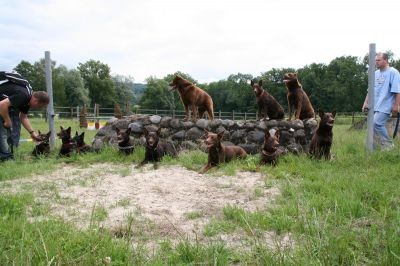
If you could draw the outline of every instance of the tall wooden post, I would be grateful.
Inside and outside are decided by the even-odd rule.
[[[49,127],[49,129],[51,132],[49,144],[52,151],[55,147],[55,128],[54,119],[55,115],[54,113],[53,98],[52,77],[51,60],[50,55],[50,51],[45,51],[45,70],[46,88],[48,95],[50,99],[49,103],[47,107],[47,115]]]
[[[368,106],[369,108],[367,122],[367,148],[370,152],[371,151],[373,150],[373,146],[374,124],[373,120],[374,116],[374,97],[375,75],[375,66],[376,48],[374,43],[369,44],[369,58],[368,81]]]

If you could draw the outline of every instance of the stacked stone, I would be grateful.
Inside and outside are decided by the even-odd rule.
[[[161,127],[161,138],[172,142],[178,149],[205,149],[203,142],[206,129],[217,133],[224,132],[224,136],[223,140],[225,145],[238,145],[242,147],[250,154],[255,154],[259,152],[264,140],[264,135],[266,130],[275,129],[279,129],[280,133],[280,145],[286,148],[289,152],[300,153],[307,150],[310,141],[313,133],[317,126],[317,122],[315,119],[287,121],[283,120],[255,121],[239,121],[215,119],[211,121],[210,120],[200,119],[195,123],[190,121],[184,121],[167,117],[161,117],[157,115],[133,115],[129,117],[121,119],[114,118],[108,121],[106,125],[99,130],[95,137],[95,142],[100,142],[115,143],[116,135],[115,128],[124,129],[131,128],[131,135],[137,145],[143,145],[145,141],[143,135],[144,127],[150,131],[154,131]]]

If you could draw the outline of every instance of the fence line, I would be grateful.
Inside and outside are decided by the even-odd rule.
[[[226,119],[246,121],[251,121],[258,120],[258,114],[255,112],[224,111],[223,111],[219,110],[214,112],[214,117],[220,119]],[[169,116],[174,118],[183,119],[185,116],[185,110],[146,109],[140,108],[129,114],[125,114],[123,115],[138,114],[150,115]],[[341,112],[336,114],[336,123],[354,124],[355,123],[366,118],[365,113],[359,112]],[[79,111],[82,107],[70,107],[54,106],[54,113],[57,117],[61,118],[78,119],[80,114]],[[91,120],[96,119],[108,119],[114,117],[114,108],[99,108],[99,112],[97,116],[95,114],[95,108],[87,107],[87,119]],[[32,110],[29,114],[32,116],[46,117],[46,110]]]

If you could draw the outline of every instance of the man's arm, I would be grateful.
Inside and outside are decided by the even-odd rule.
[[[40,140],[38,133],[36,133],[33,129],[29,120],[27,114],[20,112],[19,116],[20,118],[21,123],[23,126],[29,133],[33,140]]]
[[[400,93],[396,93],[395,95],[395,99],[394,103],[392,107],[392,114],[393,116],[397,116],[398,111],[399,113],[400,97]]]
[[[363,104],[362,109],[363,112],[367,110],[369,108],[368,105],[368,92],[367,94]]]
[[[5,99],[0,101],[0,115],[3,119],[3,124],[5,128],[10,128],[12,124],[9,114],[9,108],[11,105],[11,103],[8,98]]]

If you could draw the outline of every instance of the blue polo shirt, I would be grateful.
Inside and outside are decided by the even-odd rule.
[[[374,111],[390,114],[392,109],[393,104],[395,99],[396,93],[400,93],[400,76],[399,71],[392,67],[388,67],[387,69],[383,70],[376,70],[375,73],[374,109]]]

